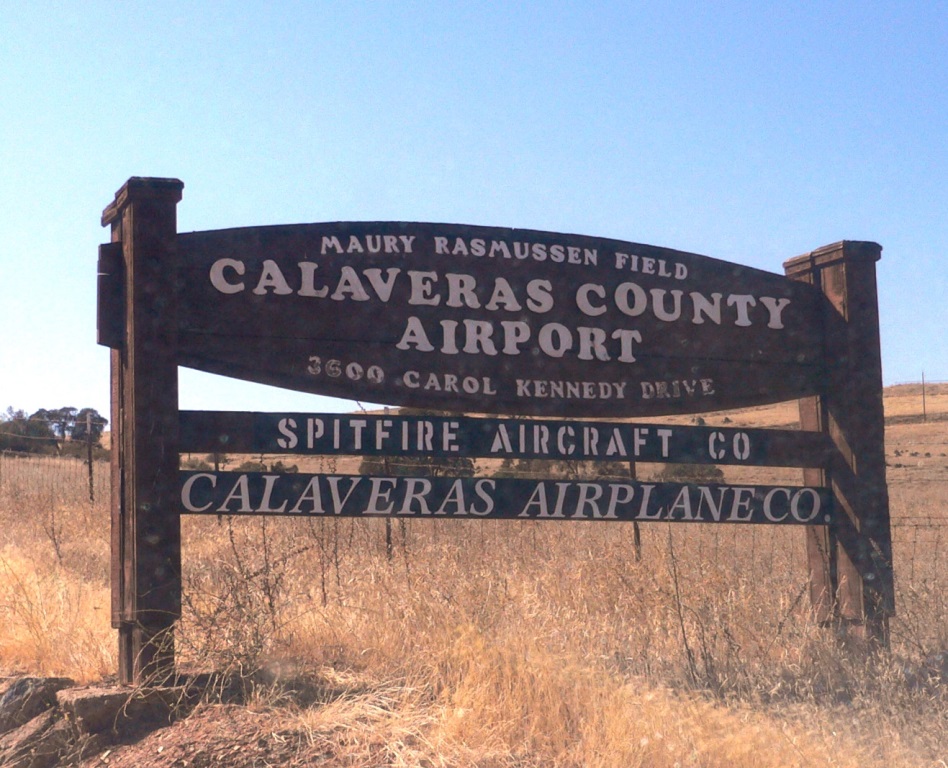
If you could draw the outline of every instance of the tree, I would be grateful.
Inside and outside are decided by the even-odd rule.
[[[69,440],[86,441],[90,435],[95,443],[99,438],[109,421],[92,408],[84,408],[80,410],[73,407],[62,407],[54,409],[40,409],[29,418],[47,423],[50,432],[61,442]]]
[[[72,431],[75,426],[78,409],[71,407],[63,407],[49,411],[51,423],[54,431],[60,439],[64,441],[71,438]]]
[[[98,442],[108,421],[102,416],[95,409],[86,407],[82,409],[77,413],[72,426],[71,438],[75,441],[86,441],[91,438],[93,444]]]
[[[27,416],[26,412],[9,407],[0,419],[0,450],[41,453],[54,450],[56,446],[56,436],[45,417],[36,418],[32,416]]]
[[[9,407],[0,417],[0,450],[7,450],[38,453],[54,451],[62,451],[63,443],[70,440],[84,442],[91,436],[93,443],[97,443],[108,421],[92,408],[77,409],[72,407],[53,409],[42,408],[27,416],[25,411]]]

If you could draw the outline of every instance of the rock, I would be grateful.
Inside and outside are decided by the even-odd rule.
[[[27,765],[31,768],[48,768],[60,764],[60,758],[68,752],[72,745],[74,738],[74,732],[67,722],[59,719],[33,743],[30,752],[30,761]]]
[[[115,727],[120,717],[120,713],[130,697],[130,692],[111,688],[96,688],[67,689],[59,692],[57,696],[58,706],[81,734],[95,734]]]
[[[0,737],[0,764],[9,768],[48,768],[57,764],[73,740],[73,733],[68,724],[59,718],[55,711],[48,709],[26,723]]]
[[[47,678],[25,677],[14,680],[6,689],[0,697],[0,735],[5,733],[26,723],[56,704],[56,694],[63,689],[75,684],[67,678]]]
[[[116,743],[130,743],[157,729],[170,724],[175,716],[188,709],[191,702],[185,697],[185,687],[152,688],[140,689],[108,687],[69,688],[73,681],[62,679],[22,678],[11,683],[0,697],[0,713],[6,732],[0,735],[0,766],[12,768],[51,768],[65,759],[72,761],[87,758]]]
[[[172,688],[125,689],[91,687],[62,690],[57,693],[58,706],[81,735],[92,735],[110,732],[120,739],[142,734],[171,723],[180,703],[184,701],[184,688]]]

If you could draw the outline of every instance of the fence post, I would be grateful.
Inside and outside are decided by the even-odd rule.
[[[178,422],[176,282],[176,207],[184,185],[176,179],[131,178],[116,194],[114,201],[103,211],[102,224],[111,226],[113,248],[110,268],[121,273],[103,281],[112,286],[99,317],[113,315],[111,326],[122,328],[112,352],[112,620],[119,633],[119,676],[122,683],[140,683],[152,676],[174,671],[173,624],[180,617],[181,590],[180,527],[176,496],[178,467]],[[100,248],[100,274],[103,262]]]
[[[829,468],[804,470],[804,483],[830,486],[834,495],[836,514],[832,526],[807,528],[811,597],[818,619],[872,645],[888,647],[888,618],[894,614],[894,595],[891,536],[885,462],[880,339],[875,264],[881,256],[881,246],[872,242],[842,241],[785,262],[786,275],[817,286],[826,298],[823,313],[825,384],[821,395],[800,401],[801,428],[826,432],[836,448]]]
[[[91,413],[87,413],[86,418],[86,441],[87,455],[88,477],[88,486],[90,503],[94,504],[94,485],[93,462],[93,448],[91,426]]]
[[[633,550],[635,561],[640,562],[642,558],[642,547],[640,527],[637,521],[633,521],[632,525],[633,533]],[[629,473],[629,479],[633,481],[637,480],[637,475],[636,462],[631,458],[628,463]]]

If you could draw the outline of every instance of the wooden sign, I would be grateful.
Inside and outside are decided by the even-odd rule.
[[[179,497],[184,514],[212,514],[345,517],[381,517],[446,519],[570,520],[796,524],[825,525],[831,518],[832,496],[826,489],[789,486],[737,486],[717,484],[700,484],[581,481],[548,481],[496,478],[284,474],[182,471]]]
[[[821,467],[828,461],[831,445],[821,432],[607,422],[358,414],[261,413],[182,411],[180,415],[180,451],[192,453],[218,452],[315,455],[414,456],[601,461],[714,464],[756,466]]]
[[[131,178],[102,214],[112,241],[99,249],[98,339],[112,350],[112,620],[119,633],[119,679],[128,684],[174,670],[174,622],[181,616],[181,513],[385,518],[639,521],[790,524],[807,528],[812,603],[820,621],[841,632],[854,628],[874,644],[887,644],[888,618],[894,612],[892,556],[884,455],[881,372],[875,266],[882,249],[875,243],[842,241],[789,261],[783,276],[694,254],[618,240],[519,229],[405,222],[331,223],[177,233],[176,210],[183,186],[179,180]],[[641,462],[675,462],[804,467],[803,486],[759,486],[463,477],[179,472],[181,451],[422,456]],[[181,366],[317,394],[430,410],[485,414],[490,417],[178,412],[177,367]],[[630,417],[696,413],[790,400],[800,399],[802,432],[625,422]]]
[[[380,403],[472,412],[568,416],[624,416],[698,412],[798,398],[818,392],[824,373],[818,323],[820,294],[811,286],[781,276],[703,256],[629,242],[525,230],[402,222],[317,224],[210,231],[179,235],[177,244],[181,283],[178,352],[182,366],[297,390]]]

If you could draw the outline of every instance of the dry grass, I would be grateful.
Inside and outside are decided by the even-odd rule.
[[[0,670],[70,676],[81,682],[99,679],[115,671],[114,635],[109,622],[108,517],[104,501],[107,497],[105,464],[99,468],[96,505],[89,501],[87,469],[80,461],[69,459],[4,457],[0,462],[0,629]]]
[[[4,628],[0,636],[0,657],[6,670],[51,676],[71,676],[79,682],[99,680],[114,671],[114,634],[109,625],[109,595],[107,585],[90,585],[68,570],[54,565],[48,570],[37,569],[37,563],[17,550],[4,549],[0,554],[0,621]]]
[[[306,748],[338,756],[345,765],[612,766],[937,766],[948,757],[948,701],[944,690],[916,675],[924,658],[948,647],[948,575],[943,567],[948,529],[948,446],[943,422],[897,422],[887,430],[899,614],[892,622],[893,656],[866,661],[809,621],[802,532],[775,527],[643,525],[642,560],[635,561],[630,526],[583,523],[412,521],[393,526],[394,556],[386,557],[384,520],[183,519],[187,611],[178,632],[182,662],[243,673],[250,686],[277,680],[278,687],[257,688],[261,706],[284,702],[287,721]],[[51,463],[28,470],[4,459],[0,481],[0,665],[3,669],[95,679],[114,671],[114,635],[108,624],[108,537],[106,507],[56,485]],[[785,405],[715,416],[732,424],[781,425],[795,415]],[[298,684],[301,676],[319,688],[313,707],[278,694],[281,689]],[[887,412],[911,418],[917,394],[895,390],[886,399]],[[948,412],[948,399],[935,392],[927,398],[929,414]]]

